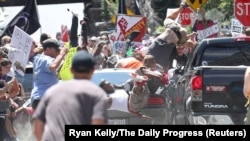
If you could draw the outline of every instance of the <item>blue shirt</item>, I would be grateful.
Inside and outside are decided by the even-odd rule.
[[[31,92],[31,100],[33,103],[33,100],[40,100],[43,96],[46,90],[50,87],[58,82],[58,78],[56,72],[50,70],[50,65],[53,61],[55,59],[51,57],[43,54],[38,54],[33,57],[33,88]]]

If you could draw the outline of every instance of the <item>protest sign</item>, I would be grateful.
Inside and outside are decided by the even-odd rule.
[[[25,68],[28,63],[29,56],[32,45],[33,39],[25,32],[21,29],[19,27],[15,26],[14,29],[12,36],[11,42],[9,47],[8,48],[8,58],[11,60],[14,70],[20,74],[22,76],[24,76],[25,72],[24,73]],[[17,69],[16,66],[18,64],[24,69]]]
[[[142,37],[145,35],[146,31],[146,17],[140,16],[134,16],[122,15],[118,15],[116,28],[117,30],[117,35],[118,35],[116,40],[119,41],[125,41],[131,34],[131,33],[136,31],[141,33],[132,41],[136,42],[140,42],[142,41]]]
[[[232,19],[231,20],[231,29],[232,35],[233,37],[237,37],[242,35],[243,27],[243,26],[240,22],[240,21],[234,18]]]

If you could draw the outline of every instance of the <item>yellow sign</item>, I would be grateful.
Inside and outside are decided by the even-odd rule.
[[[208,0],[186,0],[187,3],[190,7],[196,11],[197,11],[197,9],[202,7],[207,1]]]

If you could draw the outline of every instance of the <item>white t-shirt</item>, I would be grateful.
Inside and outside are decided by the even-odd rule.
[[[129,113],[128,108],[128,98],[129,96],[126,91],[121,89],[122,90],[114,90],[116,91],[108,96],[112,97],[112,104],[110,108],[108,109],[111,110],[116,110],[120,111],[127,112]]]

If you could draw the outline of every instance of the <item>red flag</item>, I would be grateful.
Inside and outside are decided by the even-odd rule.
[[[69,36],[67,26],[63,25],[61,27],[61,40],[64,42],[69,42]]]

